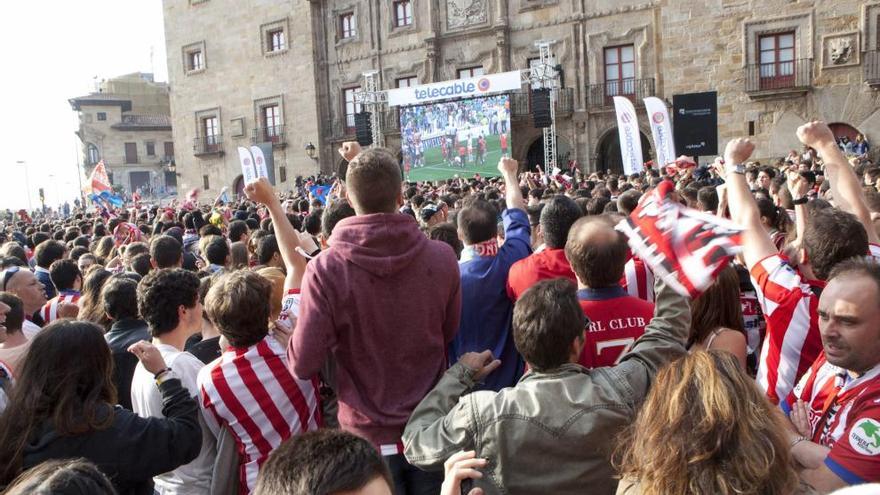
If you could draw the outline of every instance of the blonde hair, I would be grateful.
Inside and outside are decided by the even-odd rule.
[[[284,292],[285,274],[278,268],[270,267],[258,269],[256,273],[271,282],[270,316],[270,322],[274,322],[279,316],[282,306],[282,300],[284,296]]]
[[[798,480],[784,435],[785,430],[767,399],[739,366],[734,356],[724,351],[698,351],[672,363],[661,370],[634,424],[622,434],[615,458],[615,464],[622,478],[638,482],[641,493],[655,495],[703,494],[742,495],[759,495],[790,494],[798,487]]]

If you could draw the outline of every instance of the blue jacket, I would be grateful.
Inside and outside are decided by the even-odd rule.
[[[449,357],[450,366],[456,363],[460,356],[468,352],[479,352],[489,349],[497,359],[501,359],[501,367],[488,376],[478,389],[497,391],[515,384],[523,374],[524,362],[515,347],[512,332],[513,303],[507,295],[507,280],[510,269],[513,264],[531,254],[530,226],[527,215],[522,209],[508,209],[502,214],[505,236],[505,241],[495,256],[482,256],[475,253],[473,248],[469,247],[463,252],[460,264],[462,296],[461,321],[457,335],[450,344]]]

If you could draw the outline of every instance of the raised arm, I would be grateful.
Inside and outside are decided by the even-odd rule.
[[[716,162],[716,166],[726,179],[728,207],[730,211],[731,219],[745,229],[742,234],[743,244],[743,254],[746,264],[750,268],[767,256],[774,255],[778,251],[761,223],[759,210],[756,202],[750,191],[745,177],[743,164],[751,155],[754,149],[754,144],[747,139],[738,138],[728,142],[723,163]]]
[[[246,185],[244,189],[245,195],[251,200],[262,204],[267,207],[278,243],[280,253],[287,269],[287,274],[285,282],[285,289],[298,288],[301,284],[307,261],[296,251],[297,247],[301,247],[300,239],[295,230],[288,220],[283,208],[273,188],[266,178],[261,178]]]
[[[813,121],[798,128],[797,135],[801,142],[817,151],[823,160],[825,168],[825,175],[830,184],[830,189],[834,202],[843,210],[853,214],[857,217],[866,229],[870,243],[880,243],[880,239],[873,226],[869,209],[866,203],[861,183],[836,143],[833,134],[830,129],[823,121]]]
[[[518,168],[518,162],[510,158],[502,157],[499,162],[498,169],[501,173],[505,183],[505,196],[507,208],[525,210],[525,203],[517,176]]]

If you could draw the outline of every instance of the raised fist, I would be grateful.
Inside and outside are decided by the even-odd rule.
[[[755,148],[754,144],[749,139],[737,138],[728,142],[725,151],[725,166],[729,167],[736,164],[741,164],[750,158],[751,155]]]
[[[502,157],[499,161],[498,166],[498,170],[503,174],[517,174],[519,167],[517,161],[511,158],[506,157]]]
[[[344,142],[338,150],[340,154],[346,161],[350,162],[361,153],[361,146],[355,141],[350,141],[348,142]]]
[[[244,192],[247,198],[260,204],[267,205],[275,198],[275,190],[265,177],[261,177],[245,185]]]
[[[796,132],[798,139],[804,144],[814,149],[818,149],[822,146],[835,143],[835,138],[829,127],[823,121],[813,121],[799,127]]]

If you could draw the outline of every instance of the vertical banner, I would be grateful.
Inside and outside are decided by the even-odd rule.
[[[662,170],[665,166],[674,162],[676,158],[675,146],[672,127],[667,108],[665,103],[660,99],[656,97],[649,97],[644,99],[646,110],[651,126],[653,139],[657,157],[658,170]]]
[[[276,185],[275,177],[273,145],[270,141],[251,146],[251,151],[254,158],[256,172],[259,177],[266,177],[273,186]]]
[[[244,184],[248,184],[254,181],[258,177],[254,163],[254,160],[250,150],[244,147],[238,147],[238,149]]]
[[[250,149],[252,155],[254,159],[256,173],[258,177],[265,177],[268,179],[269,175],[268,175],[266,163],[264,155],[262,149],[257,146],[251,146]]]
[[[616,113],[619,135],[620,147],[623,165],[624,173],[628,175],[640,173],[643,169],[643,162],[641,144],[641,136],[639,130],[635,109],[631,101],[625,97],[615,96],[613,99]]]

